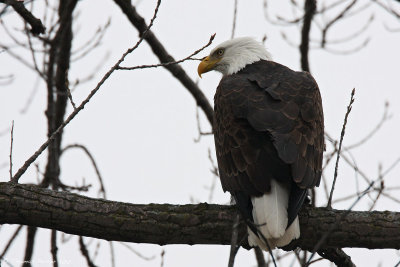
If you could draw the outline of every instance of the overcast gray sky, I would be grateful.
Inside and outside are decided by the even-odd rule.
[[[93,154],[103,176],[109,199],[133,203],[184,203],[209,201],[209,187],[213,181],[208,153],[210,148],[214,157],[213,137],[205,135],[198,144],[193,141],[198,136],[195,102],[186,89],[163,68],[115,72],[86,107],[65,130],[63,144],[79,143],[85,145]],[[399,90],[400,32],[388,32],[387,27],[400,29],[400,21],[376,5],[372,5],[360,14],[338,24],[328,35],[328,39],[334,40],[346,37],[362,27],[373,13],[375,18],[368,30],[355,40],[348,43],[328,46],[331,50],[342,51],[350,49],[370,38],[368,45],[358,52],[348,55],[339,55],[314,48],[310,53],[310,69],[320,87],[324,106],[326,131],[335,138],[339,137],[351,90],[356,87],[356,98],[343,141],[345,146],[357,142],[373,129],[383,115],[385,102],[390,102],[389,112],[392,116],[366,144],[351,151],[360,169],[372,179],[377,177],[379,162],[386,170],[400,155],[400,94]],[[15,171],[46,139],[47,124],[44,112],[46,105],[46,88],[41,80],[28,112],[21,113],[34,87],[36,78],[33,72],[4,53],[0,53],[0,75],[14,74],[15,80],[9,85],[0,87],[0,159],[0,181],[8,181],[9,133],[3,134],[11,126],[11,120],[15,122],[13,160]],[[217,34],[213,44],[199,55],[203,57],[217,44],[231,37],[234,1],[182,1],[172,0],[162,2],[157,19],[152,30],[176,60],[185,57],[205,44],[213,33]],[[73,47],[78,48],[87,41],[99,25],[104,25],[111,17],[111,25],[104,37],[101,47],[80,61],[72,63],[70,71],[71,81],[84,78],[96,70],[95,78],[77,88],[72,94],[76,103],[80,103],[95,86],[101,77],[138,38],[137,32],[112,1],[92,1],[78,2],[79,16],[74,25],[76,32]],[[276,61],[296,70],[300,69],[299,52],[282,39],[281,31],[296,45],[300,39],[298,27],[281,27],[268,23],[264,16],[262,1],[239,1],[235,36],[252,36],[260,40],[267,35],[265,45]],[[160,266],[160,253],[165,250],[164,266],[226,266],[229,255],[229,246],[164,246],[130,244],[145,256],[156,256],[154,260],[144,261],[116,243],[117,266]],[[96,198],[98,186],[95,174],[87,157],[79,150],[72,150],[63,155],[61,179],[68,184],[82,183],[82,179],[95,185],[88,195]],[[345,249],[359,266],[393,266],[400,258],[394,250]],[[354,170],[341,161],[334,200],[354,192],[356,184]],[[83,265],[85,261],[78,250],[76,236],[58,249],[62,266]],[[50,266],[50,231],[41,229],[34,257],[35,266]],[[145,42],[125,60],[124,66],[159,63]],[[220,77],[219,73],[207,73],[199,82],[200,87],[211,102]],[[7,255],[8,261],[16,265],[23,258],[25,233],[18,240]],[[269,8],[269,14],[295,18],[294,11],[281,1]],[[255,260],[252,252],[240,249],[235,266],[255,266]],[[103,242],[95,262],[102,266],[110,266],[109,247]],[[148,21],[153,14],[155,1],[141,1],[137,9]],[[400,167],[396,167],[386,176],[385,187],[399,186]],[[400,204],[383,197],[376,206],[377,210],[399,210]],[[224,204],[229,203],[229,195],[222,192],[218,180],[212,202]],[[190,61],[181,64],[191,78],[197,80],[197,62]],[[13,14],[3,16],[4,23],[12,27],[22,28],[21,20]],[[1,226],[0,237],[0,250],[3,246],[14,226]],[[21,179],[22,183],[36,182],[36,171],[33,165]],[[0,42],[5,45],[12,42],[0,28]],[[372,202],[367,198],[354,208],[362,211]],[[204,132],[211,128],[200,111],[201,123]],[[37,161],[42,171],[45,167],[46,157],[44,153]],[[323,188],[318,188],[319,204],[325,203]],[[334,208],[347,208],[351,202],[339,202]],[[333,176],[333,168],[329,167],[325,173],[330,182]],[[318,39],[318,31],[313,23],[313,38]],[[30,54],[16,50],[29,60]],[[38,2],[36,14],[43,13]],[[366,183],[360,182],[360,188],[368,187]],[[391,191],[392,196],[399,195],[399,191]],[[326,261],[316,266],[328,266]],[[360,7],[368,1],[360,1]],[[106,62],[101,60],[107,54]],[[73,109],[70,104],[68,114]]]

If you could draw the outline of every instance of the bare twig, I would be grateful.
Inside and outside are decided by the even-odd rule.
[[[25,114],[28,110],[34,98],[34,97],[38,91],[39,86],[40,78],[41,77],[37,76],[36,81],[34,83],[32,90],[23,107],[23,108],[20,109],[20,113],[23,114]]]
[[[85,258],[87,263],[89,267],[97,267],[90,258],[89,253],[83,241],[83,237],[81,236],[79,236],[79,244],[81,253],[84,257]]]
[[[358,37],[367,30],[373,21],[374,19],[374,15],[371,15],[364,25],[361,28],[354,32],[348,35],[343,37],[334,39],[330,38],[329,41],[325,41],[325,43],[332,45],[333,44],[338,44],[350,41]],[[310,40],[314,43],[318,43],[319,47],[321,47],[321,40]]]
[[[241,247],[239,246],[238,245],[238,229],[240,217],[237,213],[233,223],[232,230],[232,235],[231,239],[230,252],[228,264],[228,267],[233,267],[234,265],[234,261],[239,248]]]
[[[9,47],[4,45],[0,44],[0,48],[3,48],[7,53],[8,54],[12,57],[17,60],[24,65],[34,71],[35,71],[35,67],[28,62],[25,58],[25,57],[20,56],[19,53],[16,53],[11,50],[13,49]]]
[[[127,67],[119,66],[115,69],[120,70],[133,70],[137,69],[154,68],[162,66],[164,67],[167,66],[178,64],[188,60],[199,60],[191,58],[203,50],[210,45],[215,37],[216,34],[212,34],[214,35],[211,35],[209,40],[208,43],[188,56],[184,58],[177,61],[171,62],[162,63],[149,65],[142,65],[130,67]]]
[[[365,190],[361,193],[359,195],[357,198],[343,214],[337,219],[335,223],[331,225],[331,227],[322,236],[316,244],[312,250],[312,253],[309,258],[307,262],[308,266],[309,265],[316,252],[318,251],[325,242],[330,234],[337,228],[339,224],[351,211],[354,207],[365,195],[369,193],[371,188],[373,188],[374,184],[382,179],[382,177],[378,177],[377,179],[372,181]]]
[[[74,110],[76,110],[76,105],[74,101],[73,100],[71,92],[69,85],[67,85],[66,88],[67,89],[68,97],[72,106],[73,106]]]
[[[160,267],[163,267],[164,265],[165,251],[166,250],[162,249],[161,254],[161,260]]]
[[[72,119],[79,113],[97,92],[101,87],[104,83],[124,60],[126,56],[134,51],[141,43],[146,35],[147,32],[152,26],[157,14],[161,0],[158,0],[154,15],[147,29],[142,36],[133,47],[128,49],[114,65],[103,77],[96,86],[90,93],[86,98],[67,118],[51,135],[46,142],[42,144],[38,150],[31,156],[17,172],[12,179],[11,182],[18,183],[19,178],[25,173],[28,168],[39,156],[48,146],[64,128],[65,126],[69,124]]]
[[[77,61],[95,50],[100,44],[108,28],[111,24],[111,19],[109,19],[103,27],[99,27],[94,34],[89,40],[74,51],[70,54],[72,55],[76,55],[75,57],[71,58],[71,61]]]
[[[316,13],[321,14],[338,6],[347,1],[348,0],[338,0],[338,1],[330,3],[327,6],[326,3],[323,3],[323,5],[319,11],[318,9]]]
[[[111,267],[115,267],[116,265],[115,261],[115,257],[114,246],[112,241],[109,241],[110,252],[111,258]]]
[[[196,83],[188,76],[183,68],[176,64],[164,66],[172,75],[180,81],[183,85],[191,94],[195,100],[197,105],[201,107],[211,125],[213,125],[213,109],[208,99],[200,89]],[[147,27],[144,18],[139,15],[136,11],[135,7],[131,5],[130,1],[120,0],[113,0],[121,9],[125,14],[131,23],[136,27],[139,32],[140,36],[143,36],[144,31]],[[161,63],[174,62],[174,58],[167,52],[165,48],[150,30],[144,38],[150,46],[155,55],[158,57]]]
[[[84,145],[78,144],[71,144],[62,149],[61,155],[62,154],[69,149],[73,148],[77,148],[83,150],[83,151],[89,158],[94,168],[99,181],[100,186],[99,193],[102,193],[103,197],[107,199],[105,189],[102,176],[99,169],[93,156],[90,152]]]
[[[125,247],[130,251],[140,258],[147,261],[150,261],[156,258],[156,256],[154,255],[150,256],[146,256],[142,254],[133,248],[129,245],[123,242],[119,242],[119,244]]]
[[[198,137],[196,138],[194,138],[194,142],[196,143],[200,142],[202,136],[205,135],[211,135],[214,133],[210,132],[204,132],[201,130],[200,119],[198,109],[198,105],[196,108],[196,118],[198,133]]]
[[[95,261],[98,255],[101,245],[101,244],[99,240],[96,244],[95,248],[93,253],[92,260]],[[92,238],[91,240],[93,240]]]
[[[93,80],[93,79],[98,71],[98,70],[102,68],[109,57],[110,53],[108,52],[106,52],[103,57],[97,64],[92,66],[92,71],[87,75],[81,78],[79,78],[75,79],[72,83],[71,81],[68,88],[72,93],[79,85],[81,85],[90,81]]]
[[[363,48],[367,46],[370,41],[370,39],[368,36],[363,42],[356,46],[350,49],[344,50],[336,50],[331,48],[325,47],[323,49],[328,52],[334,54],[341,55],[345,55],[352,54],[359,51]],[[316,47],[314,48],[318,48],[320,47]]]
[[[378,193],[372,203],[369,209],[369,211],[372,211],[376,204],[378,200],[382,194],[385,187],[384,184],[384,182],[385,181],[381,180],[380,186],[378,190]]]
[[[353,168],[356,172],[356,173],[360,174],[360,175],[366,182],[368,185],[371,181],[371,180],[366,173],[361,170],[355,163],[354,165],[354,161],[350,160],[346,155],[342,153],[341,156],[341,158]],[[337,143],[326,131],[325,134],[326,140],[327,140],[332,143],[336,146],[335,142]]]
[[[325,25],[324,29],[322,30],[322,34],[321,47],[325,47],[327,31],[337,22],[356,4],[357,0],[353,0],[350,4],[345,7],[338,15]]]
[[[27,10],[22,2],[14,0],[1,0],[0,2],[2,2],[13,7],[13,8],[26,22],[30,24],[32,28],[31,31],[34,35],[43,34],[45,31],[45,27],[42,23],[41,20],[33,16],[33,14]]]
[[[56,230],[52,230],[51,233],[51,252],[53,263],[53,267],[58,267],[58,262],[57,253],[58,249],[57,244],[57,232]]]
[[[209,188],[210,192],[209,195],[208,202],[211,203],[213,198],[215,187],[217,179],[219,176],[218,168],[213,159],[211,154],[211,150],[209,147],[208,152],[208,157],[212,167],[211,172],[213,175],[213,179],[210,187]]]
[[[11,180],[13,175],[11,174],[13,173],[12,170],[13,162],[12,158],[13,146],[13,141],[14,125],[14,120],[12,120],[11,132],[10,137],[10,146],[9,163],[9,168],[10,180]]]
[[[371,132],[370,132],[363,138],[359,141],[355,143],[345,147],[344,149],[349,150],[347,149],[352,149],[361,145],[370,140],[373,135],[377,133],[384,123],[391,118],[391,115],[388,114],[388,110],[389,104],[390,103],[386,102],[384,107],[384,111],[381,119]]]
[[[235,34],[236,23],[237,19],[237,12],[238,0],[235,0],[234,3],[234,8],[233,21],[232,26],[231,39],[233,39]]]
[[[15,230],[14,234],[13,234],[4,248],[1,254],[0,255],[0,261],[4,259],[4,257],[6,254],[9,248],[11,247],[12,243],[13,243],[20,232],[23,226],[21,225]]]
[[[15,77],[13,74],[8,74],[10,75],[1,75],[0,78],[0,85],[4,86],[7,85],[11,84],[13,81]]]
[[[33,254],[35,237],[37,232],[37,228],[32,226],[28,226],[27,229],[27,237],[25,250],[24,261],[22,266],[25,267],[30,267],[31,265],[31,261]]]
[[[301,61],[301,67],[303,71],[311,72],[310,71],[309,62],[308,58],[309,48],[309,38],[311,26],[311,23],[316,10],[316,1],[314,0],[305,0],[304,13],[305,11],[304,16],[302,29],[301,34],[301,43],[299,49],[300,49]]]
[[[375,2],[377,4],[389,13],[396,17],[396,18],[400,18],[400,12],[398,12],[392,8],[388,6],[383,4],[380,2],[376,0],[372,0],[372,2]]]
[[[347,120],[352,108],[352,103],[353,105],[354,99],[355,89],[353,89],[351,93],[351,97],[349,105],[347,107],[347,111],[345,115],[344,122],[342,127],[338,150],[336,159],[335,168],[334,177],[330,193],[329,198],[327,205],[328,208],[331,208],[331,205],[333,193],[335,186],[336,181],[338,173],[338,166],[341,152],[343,139],[345,134],[345,129],[347,124]]]
[[[322,257],[329,260],[334,263],[338,266],[343,267],[355,267],[354,263],[351,261],[351,257],[346,254],[342,249],[338,248],[325,248],[327,249],[322,249],[318,251],[318,254]]]
[[[41,77],[45,79],[46,78],[42,70],[40,70],[36,59],[36,51],[34,47],[33,46],[32,39],[30,34],[28,30],[26,24],[25,26],[26,36],[28,41],[29,49],[29,50],[31,54],[33,65],[37,74]]]

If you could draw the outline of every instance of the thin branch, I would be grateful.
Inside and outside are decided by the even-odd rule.
[[[217,180],[217,179],[219,176],[218,168],[213,159],[211,154],[211,150],[209,147],[208,152],[208,158],[210,162],[212,167],[211,170],[210,170],[213,175],[213,179],[210,188],[209,186],[209,191],[210,191],[208,199],[208,203],[211,203],[213,198],[215,187]]]
[[[400,17],[400,12],[395,11],[393,8],[387,6],[376,0],[372,0],[372,2],[374,2],[389,13],[393,15],[394,16],[399,19]],[[399,2],[400,2],[400,1],[396,0]]]
[[[116,266],[115,259],[115,255],[114,246],[112,241],[110,241],[109,244],[110,249],[111,261],[111,267],[115,267]]]
[[[12,158],[13,146],[13,142],[14,126],[14,120],[12,120],[11,132],[10,137],[10,146],[9,163],[9,168],[10,180],[11,180],[13,175],[11,174],[13,173],[12,170],[13,162]]]
[[[324,29],[322,30],[322,34],[321,47],[325,47],[327,31],[337,22],[356,4],[357,0],[353,0],[350,4],[343,9],[338,15],[325,25]]]
[[[165,255],[166,253],[164,249],[162,249],[161,254],[161,260],[160,267],[163,267],[164,265],[164,261]]]
[[[301,61],[301,67],[303,71],[311,72],[310,71],[309,62],[308,58],[309,48],[309,40],[311,25],[312,20],[316,10],[316,0],[306,0],[305,2],[304,11],[304,15],[303,24],[301,32],[301,43],[299,49],[300,49]]]
[[[92,70],[87,76],[81,78],[77,78],[72,82],[70,82],[68,89],[69,89],[71,93],[80,85],[81,85],[90,81],[94,78],[98,71],[98,70],[102,68],[109,57],[110,53],[108,52],[106,52],[103,57],[103,58],[99,60],[99,62],[95,65],[93,65]]]
[[[53,264],[53,267],[58,267],[58,262],[57,253],[58,249],[57,244],[57,232],[56,230],[52,230],[51,233],[51,252]]]
[[[164,66],[175,78],[179,80],[182,84],[191,94],[195,100],[197,105],[201,107],[211,125],[213,125],[213,109],[210,103],[207,98],[194,81],[188,76],[183,68],[176,64]],[[143,36],[144,31],[147,27],[144,18],[139,15],[136,11],[135,7],[131,5],[130,1],[120,0],[113,0],[121,9],[125,14],[131,23],[136,27],[139,32],[139,36]],[[167,52],[165,48],[153,33],[150,30],[144,38],[150,46],[153,52],[159,59],[161,63],[174,62],[174,58]]]
[[[325,47],[323,49],[328,52],[332,54],[341,55],[347,55],[352,54],[359,51],[368,45],[370,41],[370,39],[368,36],[363,42],[356,46],[352,48],[345,50],[336,50],[331,48]],[[312,49],[320,49],[320,47],[312,47]]]
[[[133,47],[128,49],[115,64],[103,77],[96,86],[90,93],[87,97],[67,118],[51,135],[46,142],[43,143],[40,147],[24,164],[17,172],[12,179],[11,182],[18,183],[19,178],[25,173],[28,168],[39,156],[57,136],[70,122],[85,106],[97,92],[101,87],[104,83],[124,60],[126,56],[134,51],[141,43],[149,30],[153,24],[155,18],[157,14],[161,0],[158,0],[154,15],[147,29],[142,36]]]
[[[372,181],[369,185],[357,198],[344,213],[342,213],[340,217],[335,219],[335,223],[330,226],[330,227],[322,236],[311,251],[313,252],[310,256],[307,262],[307,264],[309,264],[317,251],[321,250],[320,249],[327,240],[329,236],[333,233],[333,231],[338,229],[339,225],[339,223],[343,221],[350,213],[351,211],[354,207],[365,195],[369,193],[371,188],[373,188],[374,184],[382,179],[382,177],[378,177],[377,179]]]
[[[201,130],[200,119],[200,118],[199,114],[198,109],[200,107],[196,106],[196,118],[198,133],[198,137],[196,138],[194,138],[194,142],[196,143],[200,142],[202,136],[205,135],[211,135],[214,133],[210,132],[204,132]]]
[[[372,138],[374,134],[376,134],[385,122],[391,118],[391,115],[388,115],[388,110],[389,104],[390,103],[386,102],[384,107],[384,111],[381,119],[371,132],[370,132],[363,138],[359,141],[355,143],[345,147],[346,150],[352,149],[359,146],[363,144]]]
[[[11,48],[2,44],[0,44],[0,48],[4,49],[6,52],[7,53],[12,57],[30,69],[34,71],[36,71],[34,66],[29,63],[25,58],[20,56],[19,53],[16,53],[12,52]]]
[[[378,200],[382,194],[385,187],[384,185],[384,181],[382,180],[380,184],[380,185],[377,195],[373,201],[369,209],[369,211],[372,211],[374,208]]]
[[[45,79],[46,78],[42,70],[40,70],[38,64],[37,65],[36,54],[36,50],[34,49],[31,36],[28,30],[26,29],[24,30],[26,31],[26,35],[28,42],[29,46],[29,50],[31,54],[33,65],[37,74],[41,77]],[[25,24],[25,28],[26,28],[27,28],[26,26]]]
[[[345,134],[345,129],[347,124],[347,120],[352,108],[352,103],[353,105],[354,99],[355,89],[353,89],[351,93],[351,97],[349,105],[347,107],[347,111],[345,115],[344,122],[342,127],[340,139],[339,144],[339,148],[338,148],[336,160],[335,167],[334,177],[330,193],[329,198],[327,205],[328,208],[331,208],[331,205],[333,193],[335,186],[336,181],[338,173],[338,166],[341,153],[343,139]]]
[[[94,34],[89,40],[74,51],[70,54],[73,55],[77,55],[70,60],[73,61],[77,61],[95,50],[95,48],[99,47],[100,44],[107,30],[111,24],[111,19],[109,18],[105,25],[101,27],[100,25],[99,27]]]
[[[12,74],[8,74],[10,75],[4,75],[0,76],[0,85],[5,86],[11,84],[14,80],[15,76]]]
[[[93,254],[92,258],[93,260],[94,261],[95,261],[98,255],[100,249],[101,243],[99,240],[96,244]],[[93,239],[90,239],[91,242]]]
[[[37,228],[32,226],[28,226],[27,229],[27,237],[25,250],[24,261],[22,266],[25,267],[31,267],[31,260],[33,255],[34,245],[36,235],[37,231]]]
[[[133,70],[137,69],[154,68],[162,66],[164,67],[181,63],[188,60],[199,60],[197,59],[191,58],[196,55],[206,48],[211,44],[214,39],[216,34],[212,34],[214,35],[211,35],[209,40],[208,43],[188,56],[184,58],[177,61],[171,62],[162,63],[149,65],[141,65],[130,67],[117,66],[117,70]]]
[[[374,20],[374,15],[371,15],[370,17],[364,25],[359,29],[351,34],[348,35],[340,38],[333,39],[329,39],[326,43],[331,45],[334,44],[338,44],[348,42],[355,39],[357,37],[361,36],[362,33],[366,32],[366,31]],[[319,40],[312,39],[310,40],[314,43],[318,43],[319,47],[321,48],[325,48],[326,46],[325,47],[321,47],[320,43],[323,41]]]
[[[9,248],[11,247],[12,243],[13,243],[20,232],[23,226],[21,225],[19,225],[12,236],[11,237],[5,247],[0,255],[0,263],[2,259],[3,261],[4,259],[4,258]]]
[[[35,96],[38,91],[39,86],[40,78],[41,77],[37,76],[36,81],[34,83],[32,90],[27,99],[25,104],[24,104],[23,108],[20,109],[20,113],[23,114],[24,114],[28,111]]]
[[[140,258],[146,261],[150,261],[156,258],[156,256],[155,255],[149,256],[145,256],[127,244],[123,242],[119,242],[119,244],[125,247],[130,251]]]
[[[79,244],[81,253],[84,257],[85,258],[87,263],[89,267],[97,267],[92,261],[90,258],[89,253],[86,247],[86,246],[83,241],[83,237],[81,236],[79,236]]]
[[[66,86],[68,97],[72,106],[73,106],[74,110],[76,109],[76,105],[74,101],[73,100],[70,88],[69,86]]]
[[[33,14],[27,10],[22,2],[14,0],[1,0],[0,2],[2,2],[13,7],[13,8],[26,22],[30,24],[32,28],[31,31],[34,35],[42,34],[44,33],[46,28],[45,27],[42,23],[41,20],[33,16]]]
[[[240,247],[239,245],[238,247],[238,230],[240,217],[239,214],[237,214],[234,220],[232,228],[232,235],[231,239],[230,252],[228,264],[228,267],[233,267],[234,265],[234,261],[237,253]]]
[[[234,8],[233,21],[232,26],[231,39],[233,39],[235,34],[236,23],[237,19],[237,12],[238,0],[235,0],[234,3]]]
[[[103,197],[106,198],[107,198],[104,185],[102,176],[95,160],[93,156],[90,152],[84,145],[78,144],[71,144],[62,149],[61,154],[62,154],[69,149],[74,148],[78,148],[82,150],[89,158],[94,168],[99,181],[100,186],[99,193],[102,193]]]
[[[315,13],[321,14],[324,13],[329,10],[335,8],[337,6],[338,6],[347,1],[348,0],[338,0],[338,1],[331,3],[325,6],[326,3],[324,1],[322,8]]]

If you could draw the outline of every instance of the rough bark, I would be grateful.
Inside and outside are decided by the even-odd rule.
[[[191,205],[150,204],[145,205],[124,203],[90,198],[71,193],[48,190],[36,186],[6,183],[0,183],[0,224],[20,224],[58,230],[71,234],[87,236],[108,240],[122,241],[140,243],[150,243],[163,245],[170,244],[217,244],[230,245],[232,225],[236,212],[234,208],[229,206],[203,204]],[[387,211],[381,212],[351,212],[342,220],[338,221],[346,211],[306,207],[300,213],[300,220],[302,237],[293,244],[305,250],[311,250],[319,239],[333,224],[337,224],[337,228],[331,234],[321,249],[327,248],[360,247],[372,249],[381,248],[389,248],[400,249],[400,213]],[[242,222],[239,228],[239,237],[243,237],[247,228]]]

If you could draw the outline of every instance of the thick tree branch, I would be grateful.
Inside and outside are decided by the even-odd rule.
[[[150,204],[146,205],[132,204],[90,198],[70,193],[54,191],[33,186],[9,183],[0,183],[0,224],[20,224],[57,230],[72,234],[87,236],[108,240],[142,243],[164,244],[218,244],[229,245],[231,241],[231,235],[233,220],[236,213],[234,207],[228,206],[203,204],[191,205]],[[326,231],[331,228],[332,224],[338,225],[320,249],[350,247],[360,247],[372,249],[383,248],[389,248],[400,249],[400,213],[387,211],[383,212],[350,212],[343,220],[338,221],[345,211],[306,207],[300,212],[300,220],[302,235],[300,239],[294,242],[291,246],[298,246],[305,250],[311,250]],[[242,222],[239,227],[239,236],[245,234],[246,228]]]
[[[202,109],[205,114],[211,125],[213,125],[213,109],[211,105],[206,97],[195,82],[189,77],[181,66],[177,65],[165,65],[164,67],[171,72],[172,75],[180,81],[187,90],[191,93],[195,100],[198,106]],[[122,0],[113,0],[121,9],[125,14],[134,27],[139,31],[139,35],[141,36],[147,27],[145,20],[137,13],[135,8],[131,5],[130,1]],[[148,31],[144,39],[150,46],[155,55],[158,57],[161,63],[174,62],[175,60],[167,51],[165,48],[157,38],[152,31]]]
[[[32,28],[31,30],[32,34],[36,35],[44,33],[46,29],[44,25],[42,24],[41,20],[35,17],[31,12],[26,9],[23,3],[15,0],[0,0],[0,2],[4,3],[13,7],[13,8],[26,22],[30,24]]]

